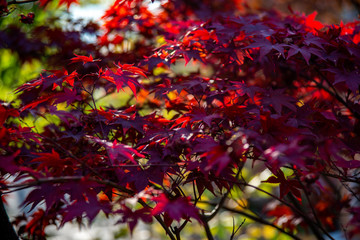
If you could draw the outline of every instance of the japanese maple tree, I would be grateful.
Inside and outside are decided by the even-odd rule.
[[[145,223],[158,222],[169,239],[180,239],[190,225],[200,224],[207,239],[216,239],[209,222],[223,212],[229,212],[238,220],[226,237],[233,239],[246,227],[248,221],[269,226],[293,239],[300,239],[308,233],[318,239],[334,239],[330,233],[340,230],[347,239],[356,239],[360,233],[359,203],[360,159],[360,21],[329,25],[316,20],[316,12],[307,15],[293,11],[287,15],[271,10],[260,12],[252,11],[244,0],[166,1],[116,0],[104,14],[101,23],[87,23],[71,30],[58,27],[35,26],[36,15],[30,12],[19,16],[20,25],[26,25],[27,32],[15,25],[0,30],[0,47],[9,49],[24,62],[46,56],[47,68],[38,77],[16,87],[16,101],[0,103],[0,187],[4,203],[8,193],[29,188],[30,192],[21,205],[31,210],[13,220],[17,233],[13,232],[10,223],[2,226],[10,238],[46,239],[46,229],[50,224],[61,228],[66,222],[91,223],[100,212],[109,217],[119,217],[118,224],[127,224],[132,233],[139,220]],[[11,6],[20,5],[20,1],[0,1],[0,10],[4,18],[11,16]],[[78,0],[59,0],[58,7],[70,8]],[[51,0],[32,1],[46,11]],[[96,37],[96,44],[83,39],[83,33]],[[3,223],[8,219],[2,206],[0,213]]]

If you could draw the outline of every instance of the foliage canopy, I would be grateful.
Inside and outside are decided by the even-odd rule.
[[[46,239],[45,228],[50,225],[62,226],[71,221],[82,223],[85,218],[91,223],[100,211],[107,216],[120,216],[119,224],[126,223],[132,232],[140,220],[146,223],[157,221],[170,239],[180,239],[188,225],[199,223],[208,239],[215,239],[208,222],[225,210],[240,218],[270,226],[293,239],[300,239],[305,234],[311,234],[318,239],[331,238],[331,231],[341,230],[349,239],[358,236],[360,229],[359,187],[360,147],[360,107],[359,103],[360,65],[360,21],[337,25],[327,25],[316,20],[316,12],[307,15],[296,12],[286,15],[273,10],[254,12],[241,0],[194,1],[180,0],[168,1],[116,0],[104,14],[101,23],[83,22],[69,18],[61,20],[48,16],[48,23],[36,20],[51,7],[76,5],[77,0],[61,0],[55,4],[50,0],[34,1],[35,14],[30,12],[19,16],[20,24],[5,23],[0,31],[0,50],[15,55],[21,63],[41,62],[48,67],[40,75],[16,88],[17,98],[11,102],[2,101],[0,107],[0,165],[2,194],[27,188],[32,188],[22,205],[30,208],[30,214],[19,216],[14,220],[19,236],[35,239]],[[0,5],[3,21],[12,16],[11,7],[20,5],[20,1],[2,1]],[[240,221],[226,237],[233,238],[242,232]],[[96,37],[96,41],[89,41],[88,36]]]

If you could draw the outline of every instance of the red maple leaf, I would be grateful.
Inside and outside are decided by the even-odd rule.
[[[74,3],[77,4],[79,4],[79,0],[60,0],[58,5],[60,6],[62,5],[66,5],[67,7],[68,10],[70,6],[70,5]]]
[[[275,172],[275,176],[273,176],[269,177],[266,181],[262,181],[262,182],[271,183],[279,183],[280,185],[280,198],[283,198],[286,194],[290,192],[301,202],[301,193],[299,189],[301,189],[301,186],[297,180],[291,179],[287,179],[281,169],[279,169]]]
[[[165,194],[161,194],[161,195],[152,199],[153,200],[157,202],[157,204],[152,211],[152,215],[157,215],[161,213],[165,213],[170,219],[170,221],[166,223],[169,227],[172,221],[173,220],[180,221],[180,219],[188,219],[191,217],[196,219],[199,221],[201,221],[198,213],[198,209],[190,202],[190,197],[180,197],[174,200],[171,200],[167,198]]]
[[[315,55],[322,59],[324,59],[323,55],[325,54],[323,53],[322,53],[320,49],[315,48],[306,46],[300,47],[296,45],[289,45],[290,49],[288,52],[288,54],[287,59],[299,53],[302,55],[308,65],[309,65],[309,61],[311,56],[311,54]]]
[[[306,17],[306,21],[305,22],[306,26],[307,26],[313,29],[318,30],[322,29],[325,26],[320,22],[315,20],[315,18],[317,14],[317,13],[315,10],[314,12]]]
[[[41,202],[45,201],[46,207],[46,211],[55,203],[63,199],[64,192],[63,191],[58,185],[50,183],[45,183],[38,186],[30,192],[21,205],[21,206],[25,207],[29,207],[29,211],[31,211],[37,207]],[[51,194],[47,194],[50,193],[51,191]]]
[[[18,155],[19,155],[20,151],[19,149],[17,152],[12,155],[8,156],[0,156],[0,170],[3,171],[13,174],[14,174],[20,170],[20,167],[16,164],[15,159]],[[4,129],[6,128],[1,128],[1,130]],[[1,139],[1,135],[0,137]]]
[[[357,71],[353,71],[349,72],[348,71],[337,68],[330,68],[325,70],[335,74],[334,78],[335,80],[333,84],[336,85],[340,83],[345,83],[350,90],[355,94],[359,90],[360,82],[360,75]]]
[[[77,93],[77,91],[75,90],[71,91],[71,89],[65,88],[64,87],[64,91],[57,94],[53,96],[54,101],[53,103],[54,105],[59,103],[66,102],[68,106],[74,102],[79,101],[82,99],[81,95]]]
[[[117,140],[112,141],[114,142],[109,142],[105,140],[102,140],[96,137],[94,137],[88,136],[89,139],[95,142],[100,144],[106,148],[109,154],[110,159],[112,163],[116,165],[127,160],[131,160],[134,164],[138,164],[137,163],[134,158],[134,156],[142,157],[146,157],[145,156],[139,153],[139,152],[127,145],[122,144],[117,142]]]
[[[295,102],[296,102],[295,98],[292,97],[283,93],[285,91],[282,89],[278,89],[274,90],[270,89],[269,90],[265,95],[263,100],[263,104],[267,105],[271,105],[278,114],[281,114],[284,105],[285,106],[296,113],[296,107]]]
[[[136,97],[136,86],[141,87],[143,86],[137,81],[137,75],[140,75],[146,77],[146,76],[142,70],[129,64],[126,64],[122,65],[118,63],[118,67],[115,72],[113,70],[107,69],[102,75],[103,78],[115,84],[118,92],[121,88],[122,90],[124,85],[129,87]]]
[[[72,159],[70,158],[61,158],[59,154],[53,149],[51,153],[37,153],[36,155],[40,156],[36,158],[35,158],[30,162],[34,163],[38,163],[37,170],[39,171],[43,171],[50,172],[55,176],[61,176],[64,172],[65,170],[69,170],[73,173],[73,168]]]
[[[119,62],[115,65],[117,65],[120,70],[121,68],[121,71],[124,71],[131,72],[131,73],[140,75],[146,78],[147,78],[147,77],[142,69],[138,68],[139,67],[134,67],[133,64],[124,64],[122,66]]]
[[[84,63],[82,64],[85,64],[89,62],[100,61],[98,60],[94,60],[91,54],[90,55],[89,57],[85,56],[81,56],[81,55],[74,54],[76,57],[70,59],[71,61],[71,63],[82,62]]]
[[[126,206],[127,205],[122,205],[121,209],[116,212],[122,214],[122,219],[117,222],[120,223],[127,223],[129,226],[130,232],[132,233],[139,220],[141,220],[146,223],[151,223],[152,221],[151,209],[147,207],[141,208],[142,209],[133,210]]]
[[[216,175],[218,176],[221,172],[223,170],[228,166],[231,161],[229,154],[226,149],[222,146],[218,145],[211,148],[207,148],[210,150],[209,151],[201,155],[201,157],[206,157],[208,164],[206,168],[205,167],[206,172],[207,170],[216,169]]]
[[[19,116],[19,112],[15,109],[6,109],[1,103],[0,106],[0,126],[2,126],[5,122],[8,117],[13,116],[13,117],[17,117]]]
[[[265,38],[256,37],[251,40],[255,41],[243,49],[246,49],[259,48],[260,56],[259,56],[261,61],[267,54],[268,54],[273,50],[277,51],[284,59],[285,57],[285,51],[284,47],[286,47],[289,45],[281,43],[276,43],[274,44],[270,41]]]
[[[44,103],[49,100],[53,98],[53,96],[51,95],[49,96],[44,96],[40,97],[34,101],[33,101],[30,103],[24,106],[19,110],[22,111],[23,111],[29,108],[32,109],[38,106],[39,104]]]

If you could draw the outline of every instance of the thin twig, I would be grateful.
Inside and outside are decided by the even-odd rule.
[[[324,238],[317,227],[316,228],[316,223],[315,223],[309,218],[304,214],[302,216],[311,230],[317,238],[317,239],[321,240],[325,240]],[[293,204],[296,208],[303,212],[305,212],[304,211],[294,196],[290,193],[288,193],[287,196],[289,199]],[[321,229],[321,226],[318,227]],[[333,240],[335,239],[330,238]]]
[[[252,187],[259,191],[260,191],[268,195],[282,203],[290,208],[297,214],[302,217],[310,228],[318,238],[319,239],[324,239],[319,232],[316,226],[316,222],[315,222],[307,216],[301,207],[296,201],[294,197],[290,194],[288,195],[292,196],[289,198],[293,197],[292,202],[294,204],[290,204],[276,196],[266,191],[255,186],[253,186],[245,182],[238,182],[238,184],[240,184]],[[324,230],[319,226],[320,229],[326,234]]]
[[[233,240],[235,236],[235,235],[240,229],[242,227],[246,220],[246,218],[244,218],[244,219],[237,229],[235,231],[235,221],[233,217],[233,226],[232,235],[230,236],[230,240]]]
[[[217,213],[218,213],[222,206],[225,202],[229,194],[231,189],[232,189],[232,185],[222,197],[217,205],[209,214],[205,215],[204,216],[206,221],[210,221],[213,217],[215,217]],[[236,174],[235,178],[238,179],[240,173],[242,168],[239,168]],[[234,182],[233,185],[235,184]]]
[[[154,216],[157,221],[158,221],[165,231],[169,236],[171,240],[177,240],[174,235],[170,230],[168,226],[167,227],[165,223],[162,219],[160,215],[156,215],[158,216]],[[142,199],[138,199],[140,200],[138,201],[141,205],[145,207],[149,207],[148,204],[146,204]]]
[[[267,221],[262,218],[252,215],[240,210],[230,208],[226,206],[222,206],[223,209],[234,213],[240,214],[252,220],[262,224],[270,226],[287,235],[291,237],[296,240],[301,240],[300,238],[289,232],[288,232],[281,228]],[[206,201],[201,201],[199,202],[215,206],[216,204]]]
[[[298,177],[297,178],[297,179],[303,190],[305,194],[305,196],[312,212],[314,216],[315,221],[319,227],[323,232],[323,233],[331,239],[333,239],[330,234],[326,231],[318,217],[314,207],[310,200],[309,195],[309,194],[306,188],[302,183]]]

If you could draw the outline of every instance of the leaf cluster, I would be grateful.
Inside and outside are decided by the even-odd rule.
[[[73,39],[66,31],[58,33],[67,41],[58,41],[57,32],[48,30],[49,42],[69,47],[72,52],[78,49],[87,54],[74,53],[71,57],[62,56],[62,68],[46,70],[38,77],[16,88],[18,104],[0,102],[0,154],[1,190],[5,193],[27,188],[33,188],[22,204],[36,210],[29,216],[20,216],[15,223],[22,234],[38,239],[46,239],[45,227],[53,224],[59,227],[72,220],[82,223],[85,218],[91,223],[99,212],[120,217],[119,223],[127,223],[131,232],[140,220],[147,223],[158,221],[170,239],[180,239],[184,229],[194,220],[200,223],[208,239],[214,238],[208,222],[222,211],[228,211],[256,222],[270,226],[295,239],[300,239],[307,230],[319,239],[332,238],[329,232],[341,229],[347,237],[355,237],[360,231],[358,208],[353,203],[359,197],[360,137],[360,113],[359,100],[360,26],[358,21],[339,25],[326,25],[316,20],[316,12],[307,16],[295,13],[286,16],[274,11],[267,11],[260,14],[244,13],[246,6],[240,1],[176,1],[160,2],[157,9],[151,9],[152,4],[139,0],[115,2],[103,15],[103,33],[97,32],[97,47],[80,41],[76,31]],[[254,196],[249,189],[265,195],[262,206],[253,206]],[[9,40],[5,47],[18,52],[16,41]],[[119,98],[120,104],[114,104],[109,100],[120,93],[128,97]],[[240,189],[240,197],[248,204],[240,205],[235,193]],[[251,180],[256,175],[264,176],[256,186]],[[5,32],[0,32],[0,38],[7,39],[14,35]],[[77,1],[60,1],[68,6]],[[9,183],[7,176],[15,176],[14,180]],[[275,186],[274,191],[265,189],[269,186]],[[52,56],[57,60],[61,51]],[[343,221],[343,214],[350,220]],[[39,48],[46,45],[33,44]],[[40,1],[41,6],[49,1]],[[234,228],[231,238],[237,233]]]

